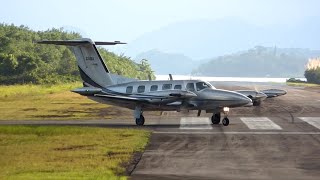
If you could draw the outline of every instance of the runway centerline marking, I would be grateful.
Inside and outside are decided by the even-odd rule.
[[[240,117],[241,121],[246,124],[249,129],[253,129],[268,130],[282,130],[282,128],[278,125],[276,124],[268,118],[266,117]]]
[[[212,129],[211,123],[208,117],[182,117],[180,121],[180,129]]]
[[[300,119],[317,128],[320,129],[320,117],[299,117],[299,119]]]

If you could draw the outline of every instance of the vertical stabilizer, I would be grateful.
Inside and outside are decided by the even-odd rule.
[[[42,44],[47,44],[62,45],[71,46],[72,49],[75,55],[77,60],[80,73],[82,80],[88,85],[101,88],[106,87],[110,85],[117,84],[113,80],[107,67],[99,53],[95,45],[106,45],[125,44],[118,41],[112,42],[94,42],[90,39],[84,38],[77,40],[65,40],[53,41],[45,40],[36,42]]]

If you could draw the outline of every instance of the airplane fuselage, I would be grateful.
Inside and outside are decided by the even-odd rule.
[[[216,89],[209,83],[198,80],[168,80],[166,81],[137,81],[126,83],[109,86],[102,90],[102,95],[104,91],[109,94],[131,96],[143,98],[148,98],[150,103],[142,108],[145,110],[160,111],[168,110],[175,111],[180,111],[181,109],[194,110],[220,111],[224,107],[238,107],[250,103],[250,99],[241,94],[226,90]],[[132,109],[135,109],[135,105],[128,104],[121,102],[114,102],[95,96],[89,96],[89,98],[99,102],[121,106]],[[180,96],[189,97],[188,99],[181,100]]]

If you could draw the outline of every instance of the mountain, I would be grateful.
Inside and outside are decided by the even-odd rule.
[[[269,47],[257,46],[251,49],[228,55],[213,58],[208,62],[202,64],[197,68],[193,70],[193,75],[210,76],[220,76],[243,77],[304,77],[305,66],[309,58],[318,57],[320,56],[320,50],[314,50],[294,48],[285,48]]]
[[[171,73],[172,74],[176,74],[187,75],[191,73],[192,69],[193,69],[198,66],[199,62],[195,62],[190,58],[182,54],[172,53],[168,53],[162,52],[158,50],[151,50],[142,53],[136,56],[135,60],[137,61],[143,59],[147,59],[148,61],[151,65],[152,70],[155,71],[155,74],[162,74],[162,75]]]
[[[228,54],[253,47],[257,45],[268,46],[289,47],[291,48],[296,47],[301,48],[320,49],[320,35],[319,37],[320,21],[315,17],[311,17],[302,21],[297,22],[294,24],[272,24],[263,26],[263,27],[248,23],[235,17],[236,18],[228,18],[217,20],[195,20],[175,23],[151,32],[144,34],[135,40],[131,42],[125,47],[121,51],[129,56],[134,57],[141,52],[145,52],[154,49],[164,52],[171,53],[183,54],[195,60],[208,58]]]

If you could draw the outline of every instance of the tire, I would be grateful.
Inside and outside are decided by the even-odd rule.
[[[261,105],[261,101],[253,101],[253,106],[260,106]]]
[[[228,126],[229,124],[229,119],[228,118],[224,118],[222,121],[222,123],[224,126]]]
[[[136,125],[141,126],[143,126],[145,121],[145,119],[143,115],[140,115],[140,118],[136,118]]]
[[[219,112],[218,114],[214,114],[211,118],[212,124],[219,124],[220,122],[221,116]]]

